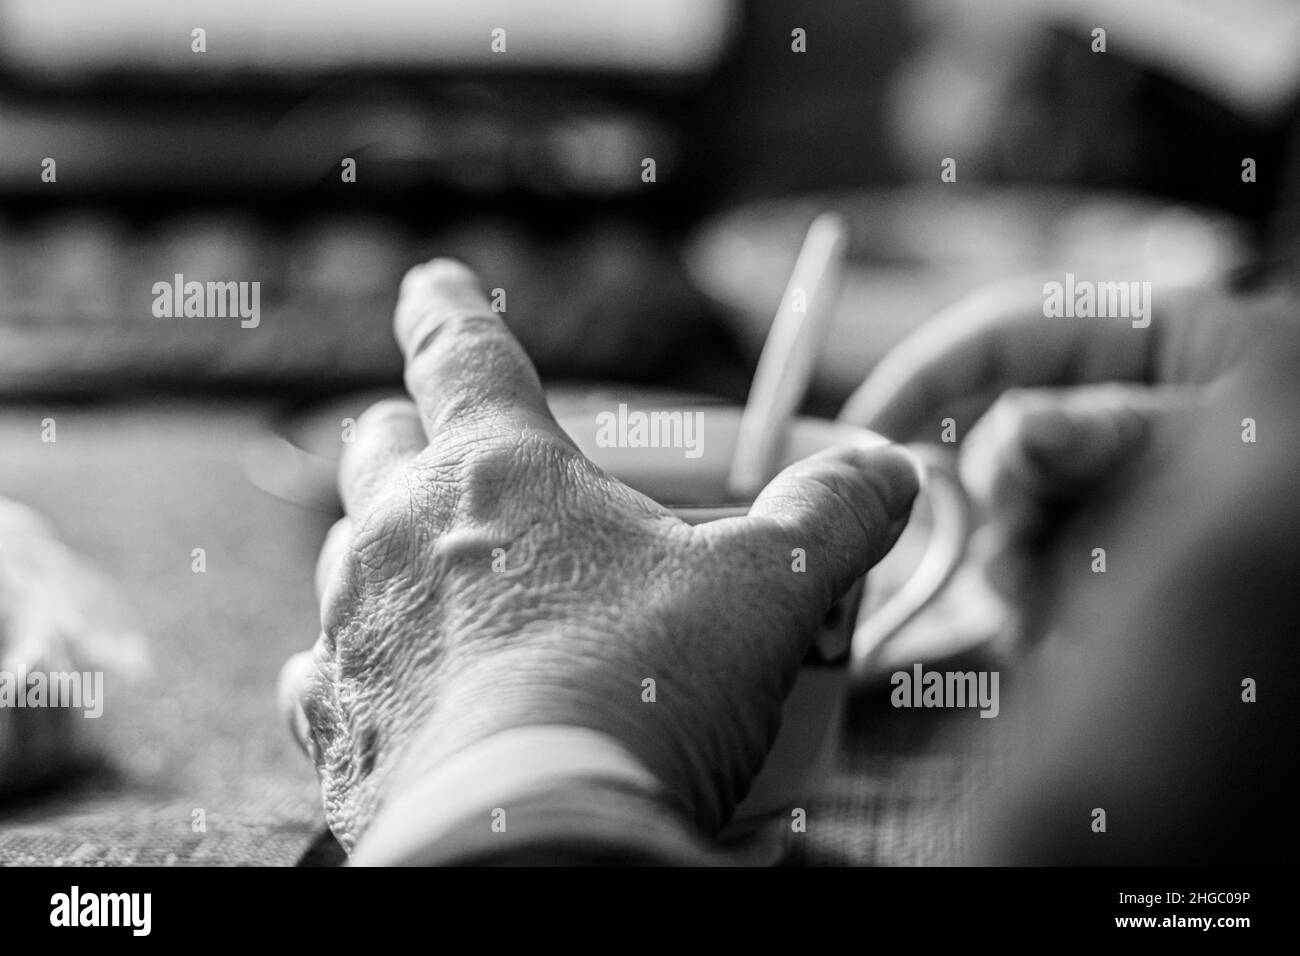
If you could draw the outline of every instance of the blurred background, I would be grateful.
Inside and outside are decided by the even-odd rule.
[[[293,862],[319,821],[313,779],[275,719],[271,689],[280,661],[316,637],[310,563],[335,507],[331,464],[342,421],[400,383],[400,360],[389,329],[399,279],[409,266],[439,254],[462,258],[505,295],[505,316],[556,393],[655,385],[741,401],[807,224],[823,208],[839,208],[852,223],[851,264],[807,408],[832,415],[882,353],[939,309],[986,282],[1031,271],[1233,289],[1300,282],[1300,6],[1288,0],[913,0],[663,0],[642,6],[593,0],[365,3],[0,0],[0,494],[30,503],[123,585],[153,646],[157,675],[106,714],[112,771],[84,788],[0,810],[0,858],[44,862]],[[903,730],[861,742],[837,773],[844,827],[821,830],[811,861],[932,862],[951,847],[938,797],[959,786],[960,764],[896,760],[924,743]],[[155,318],[153,284],[187,280],[260,282],[261,320]],[[850,817],[883,798],[897,840],[862,835]],[[57,444],[39,440],[46,416],[60,423]],[[205,548],[206,572],[192,571],[192,549]],[[956,182],[940,181],[946,158],[956,159]]]
[[[457,4],[377,0],[366,5],[128,0],[109,9],[88,0],[5,0],[0,9],[0,388],[6,395],[261,387],[280,395],[394,381],[398,357],[387,328],[397,281],[408,265],[439,253],[463,257],[507,295],[506,316],[546,375],[691,384],[739,397],[808,218],[831,201],[853,215],[855,268],[820,378],[823,400],[840,401],[879,353],[927,314],[981,281],[1073,263],[1075,273],[1141,268],[1187,283],[1294,264],[1296,243],[1282,198],[1295,192],[1295,95],[1300,76],[1300,13],[1286,0],[1125,3],[931,0],[923,3],[665,1],[644,12],[591,0]],[[182,271],[189,280],[259,280],[264,321],[253,335],[227,323],[156,321],[150,312],[152,284]],[[940,162],[957,159],[957,182],[940,182]],[[1242,158],[1257,160],[1257,182],[1242,183]],[[1107,29],[1107,52],[1093,53],[1092,29]],[[55,159],[57,182],[42,181],[43,159]],[[491,50],[493,28],[506,29],[504,53]],[[206,53],[193,52],[193,28],[204,29]],[[655,182],[643,182],[643,158],[655,159]],[[355,182],[344,182],[343,160],[356,160]]]

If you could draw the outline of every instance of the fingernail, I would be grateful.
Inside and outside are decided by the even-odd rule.
[[[925,479],[925,467],[917,456],[903,446],[891,445],[874,452],[875,465],[886,477],[883,499],[887,516],[896,522],[910,515],[913,502]]]

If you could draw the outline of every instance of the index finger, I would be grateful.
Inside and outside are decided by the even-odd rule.
[[[472,270],[456,260],[441,258],[412,268],[403,279],[394,318],[395,337],[405,359],[405,381],[430,440],[452,420],[487,420],[498,426],[502,419],[555,428],[536,370],[520,345],[488,303]]]
[[[960,428],[968,428],[1002,393],[1012,388],[1077,385],[1109,381],[1146,381],[1150,379],[1154,325],[1143,329],[1109,319],[1045,317],[1041,282],[1021,279],[983,288],[940,313],[886,356],[844,406],[839,418],[874,430],[896,441],[937,440],[945,418],[953,418]]]

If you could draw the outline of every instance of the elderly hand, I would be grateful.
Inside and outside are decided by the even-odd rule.
[[[457,262],[437,260],[408,273],[394,321],[413,401],[382,402],[363,415],[340,463],[340,487],[347,516],[329,534],[318,571],[323,630],[313,651],[286,664],[281,684],[295,727],[319,768],[328,823],[346,849],[353,849],[380,812],[459,751],[511,729],[560,726],[592,731],[659,783],[666,795],[705,829],[720,827],[755,775],[778,729],[782,703],[821,621],[838,598],[890,548],[906,522],[918,484],[914,462],[896,447],[836,448],[782,471],[757,498],[749,515],[692,527],[600,470],[580,453],[554,421],[528,358],[489,308],[471,272]],[[791,548],[807,549],[807,573],[791,574]],[[656,703],[641,700],[646,677],[656,680]]]

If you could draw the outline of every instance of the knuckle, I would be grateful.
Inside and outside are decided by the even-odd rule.
[[[452,479],[462,484],[483,481],[515,480],[524,487],[534,481],[543,480],[566,470],[573,450],[549,432],[526,427],[522,428],[513,420],[497,414],[488,420],[476,422],[472,434],[467,433],[462,440],[453,444],[454,451],[449,460]]]
[[[558,497],[566,482],[573,451],[549,434],[528,430],[520,433],[496,436],[476,443],[461,459],[457,477],[460,488],[461,516],[475,522],[528,514],[543,506],[553,509],[561,504]]]
[[[411,343],[406,370],[407,385],[414,393],[427,392],[431,383],[436,383],[442,402],[456,410],[456,417],[481,417],[484,410],[509,397],[513,385],[531,375],[531,366],[500,318],[476,306],[442,314],[430,311],[414,323],[407,341]]]
[[[426,315],[418,329],[416,343],[413,355],[418,356],[425,352],[436,350],[451,355],[472,359],[474,355],[463,355],[467,350],[483,348],[482,342],[499,334],[503,328],[501,321],[489,312],[476,307],[465,307],[441,314],[433,313]],[[487,359],[491,357],[490,351],[479,359]]]

